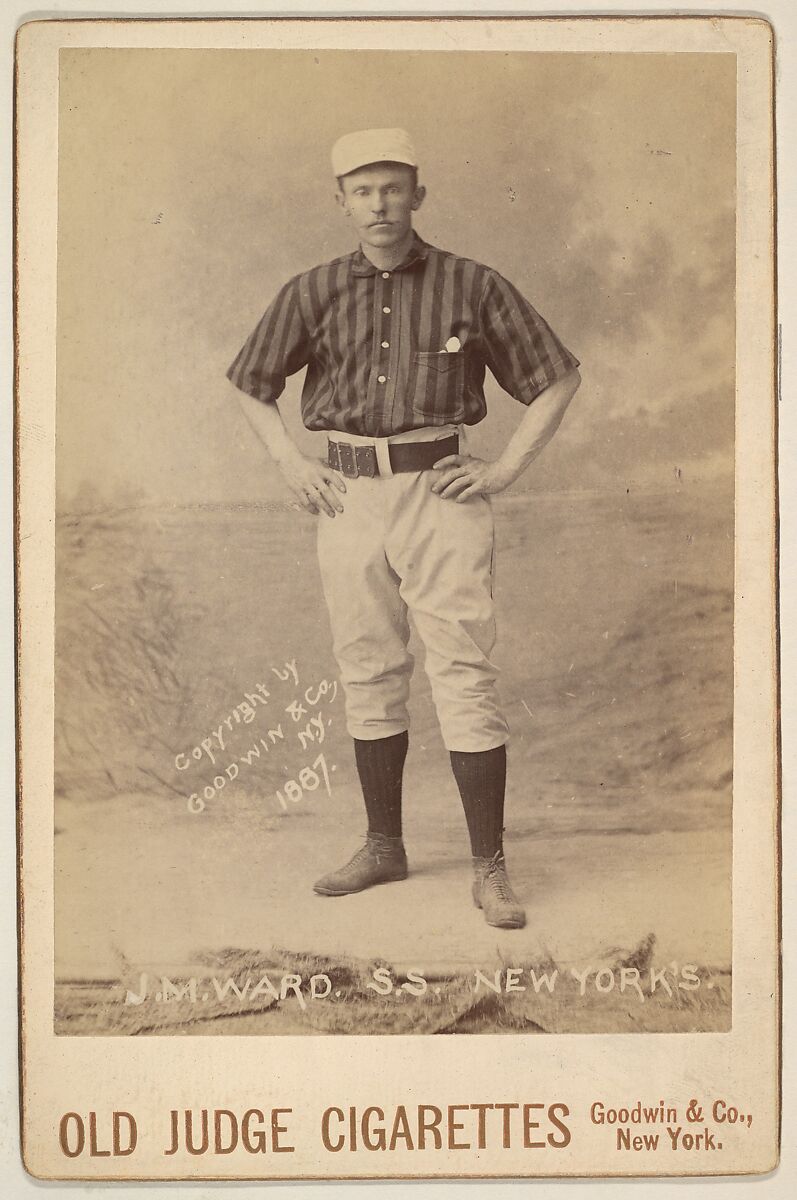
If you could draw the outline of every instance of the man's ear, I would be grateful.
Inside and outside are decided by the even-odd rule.
[[[417,210],[421,206],[426,194],[426,188],[422,185],[418,185],[415,189],[411,206],[413,210]]]
[[[336,202],[346,215],[349,216],[349,208],[347,199],[339,186],[335,193],[335,198]]]

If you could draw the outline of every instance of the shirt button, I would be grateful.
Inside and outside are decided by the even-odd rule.
[[[385,383],[386,381],[386,376],[382,375],[379,375],[377,381],[380,383]]]
[[[392,309],[388,306],[384,306],[382,310],[384,314],[390,314]]]
[[[384,348],[389,348],[389,344],[390,345],[388,341],[382,341],[381,345],[383,349]]]
[[[386,271],[382,273],[382,278],[385,279],[389,279],[390,277],[390,273]]]

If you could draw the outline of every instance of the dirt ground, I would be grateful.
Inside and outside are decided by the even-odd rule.
[[[671,493],[517,495],[497,500],[497,593],[503,697],[511,726],[506,841],[511,877],[529,912],[525,931],[490,930],[470,902],[468,837],[440,737],[418,646],[405,791],[405,833],[412,874],[402,882],[341,899],[316,897],[311,882],[357,847],[364,823],[315,562],[313,519],[272,507],[139,508],[62,517],[58,529],[56,760],[56,1028],[62,1033],[469,1032],[724,1029],[730,1024],[733,495],[724,488],[674,483]],[[309,998],[312,974],[331,979],[329,997]],[[226,978],[247,994],[217,994]],[[193,998],[170,985],[195,980]],[[557,971],[553,991],[539,978]]]

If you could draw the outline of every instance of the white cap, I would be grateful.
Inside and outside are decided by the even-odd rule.
[[[332,149],[332,162],[333,174],[337,177],[345,175],[361,167],[378,162],[400,162],[417,168],[417,156],[408,133],[401,129],[369,129],[346,134],[335,143]]]

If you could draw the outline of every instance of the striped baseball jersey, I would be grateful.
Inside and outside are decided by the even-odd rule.
[[[452,423],[477,424],[486,414],[483,380],[488,367],[501,387],[524,405],[579,364],[577,360],[520,292],[494,269],[429,245],[416,234],[405,260],[391,271],[380,270],[359,250],[297,275],[283,286],[228,369],[227,376],[242,391],[264,402],[275,402],[283,391],[287,377],[307,367],[301,402],[303,422],[310,430],[336,430],[378,438],[422,427]]]

